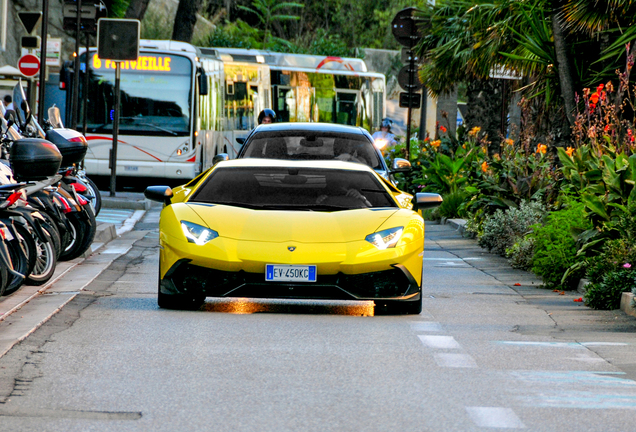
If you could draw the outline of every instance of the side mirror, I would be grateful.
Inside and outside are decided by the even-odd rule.
[[[397,158],[393,160],[393,161],[390,173],[393,174],[393,173],[404,172],[409,172],[412,168],[410,161],[401,158]]]
[[[213,159],[213,165],[216,165],[218,162],[225,161],[229,160],[229,155],[225,153],[222,153],[215,155]]]
[[[173,195],[172,189],[168,186],[148,186],[144,192],[144,196],[148,199],[154,201],[160,202],[166,205],[170,205]]]
[[[415,210],[424,210],[434,208],[440,206],[443,200],[440,194],[434,193],[416,193],[414,203]]]
[[[203,96],[208,95],[209,91],[208,81],[206,73],[201,69],[199,75],[197,76],[199,89],[199,94]]]
[[[238,144],[242,145],[244,144],[246,139],[244,137],[240,137],[235,139]]]

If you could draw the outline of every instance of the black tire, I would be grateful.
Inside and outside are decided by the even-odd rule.
[[[377,315],[384,313],[390,315],[417,315],[421,313],[422,309],[422,299],[420,296],[420,299],[415,301],[390,301],[376,302],[376,311],[381,312]]]
[[[0,264],[0,296],[4,295],[8,283],[9,273],[8,275],[8,270],[5,265]]]
[[[59,259],[62,249],[62,238],[59,231],[57,225],[54,220],[49,214],[45,212],[40,212],[45,219],[47,223],[46,227],[49,234],[53,242],[56,254],[56,260]]]
[[[158,290],[158,306],[163,309],[180,310],[198,310],[205,301],[205,297],[201,296],[193,297],[180,294],[165,294],[161,292],[161,280],[159,277]]]
[[[63,246],[59,259],[61,261],[66,261],[71,260],[81,255],[78,251],[82,244],[84,233],[88,231],[85,223],[82,219],[80,212],[73,212],[71,213],[67,213],[66,216],[69,222],[70,228],[65,237],[64,241],[62,242]]]
[[[46,241],[42,240],[36,235],[35,240],[37,251],[36,263],[34,269],[26,279],[26,284],[38,286],[42,285],[49,281],[53,276],[56,268],[57,259],[54,242],[50,233],[51,226],[42,226],[42,230],[45,232]]]
[[[88,205],[89,206],[83,206],[85,212],[84,223],[87,229],[84,233],[80,247],[80,255],[87,251],[92,244],[96,233],[97,222],[92,208]]]
[[[95,198],[89,199],[89,200],[93,209],[95,217],[99,214],[102,204],[102,199],[101,194],[96,184],[92,180],[85,176],[80,178],[86,183],[87,188],[87,192]]]
[[[26,231],[28,235],[18,234],[24,238],[22,240],[15,238],[14,239],[6,242],[13,269],[24,276],[25,278],[10,274],[8,276],[8,282],[6,286],[4,294],[7,295],[17,291],[23,284],[27,277],[30,264],[29,256],[32,252],[34,257],[36,256],[35,242],[28,231]],[[35,258],[34,258],[33,265],[35,265]]]

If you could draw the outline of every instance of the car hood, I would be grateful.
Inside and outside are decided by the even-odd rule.
[[[189,203],[188,206],[212,229],[218,232],[220,236],[238,240],[272,242],[294,241],[308,243],[326,243],[358,241],[363,240],[366,236],[375,232],[382,226],[395,214],[405,211],[396,208],[378,209],[365,209],[330,212],[255,210],[222,205],[212,205]]]

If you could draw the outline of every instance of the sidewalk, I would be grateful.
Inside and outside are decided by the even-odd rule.
[[[473,242],[475,247],[492,256],[492,259],[499,261],[500,268],[509,268],[510,271],[500,270],[496,270],[497,274],[503,278],[502,282],[507,282],[508,275],[518,275],[512,277],[520,277],[518,272],[522,272],[528,275],[527,278],[531,281],[531,285],[540,287],[542,284],[542,280],[532,273],[527,271],[517,270],[510,267],[506,258],[494,254],[490,254],[487,250],[478,246],[475,240],[465,239]],[[636,308],[632,307],[632,300],[635,296],[630,293],[623,293],[620,306],[620,310],[631,317],[636,317]],[[467,236],[465,228],[466,222],[464,219],[443,219],[441,223],[451,227],[463,237]],[[585,293],[585,283],[579,285],[579,289],[574,292],[577,297],[582,297]],[[522,282],[521,286],[525,285]],[[516,283],[521,283],[517,281]]]
[[[0,297],[0,322],[21,309],[37,297],[48,292],[56,284],[73,281],[76,275],[86,273],[82,266],[90,257],[104,253],[108,248],[107,256],[115,257],[120,248],[115,247],[107,248],[111,243],[116,246],[117,240],[125,233],[132,230],[137,222],[145,215],[146,210],[141,208],[139,201],[145,201],[143,194],[123,193],[119,193],[115,205],[118,207],[110,208],[114,201],[107,198],[108,192],[102,191],[102,209],[96,218],[97,224],[95,237],[92,245],[82,256],[70,261],[58,262],[53,278],[43,286],[32,286],[24,285],[14,293],[7,296]]]

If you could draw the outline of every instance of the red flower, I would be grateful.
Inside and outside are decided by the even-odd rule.
[[[447,131],[447,130],[444,126],[440,126],[440,130],[442,133],[446,133]]]
[[[606,125],[604,128],[604,132],[608,132],[610,129],[610,125]]]
[[[601,83],[597,88],[597,92],[599,92],[599,94],[604,87],[604,84]]]
[[[599,96],[597,92],[594,92],[590,97],[590,106],[592,103],[594,104],[598,103]]]
[[[590,106],[590,110],[594,110],[596,106],[596,104],[594,103],[590,103],[589,108]]]

